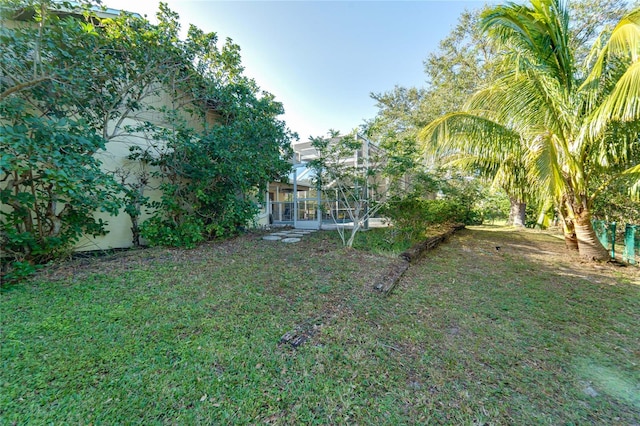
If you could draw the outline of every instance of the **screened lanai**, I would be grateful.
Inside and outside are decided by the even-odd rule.
[[[351,206],[341,200],[338,193],[334,194],[330,186],[322,191],[318,191],[315,185],[315,171],[309,165],[309,161],[317,159],[317,153],[310,142],[299,142],[293,145],[295,155],[293,160],[292,169],[287,182],[273,182],[268,185],[268,210],[270,223],[274,225],[291,226],[302,229],[319,229],[340,224],[348,225],[351,220],[350,210]],[[377,149],[360,135],[359,139],[363,141],[362,148],[353,153],[352,157],[342,159],[340,160],[354,164],[364,164],[362,160],[371,148]]]
[[[270,222],[275,225],[288,225],[304,229],[321,229],[321,215],[320,211],[321,201],[321,192],[315,188],[312,181],[313,171],[304,163],[297,163],[292,165],[292,170],[287,183],[275,182],[270,183],[268,193]]]

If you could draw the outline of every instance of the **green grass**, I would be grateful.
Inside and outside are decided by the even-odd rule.
[[[561,241],[538,232],[508,232],[499,227],[464,231],[411,267],[392,295],[385,298],[369,289],[373,280],[391,260],[391,256],[341,248],[335,234],[318,233],[295,245],[263,241],[251,235],[221,244],[206,245],[192,251],[153,249],[99,259],[76,261],[52,268],[33,282],[3,289],[0,306],[2,326],[0,385],[0,422],[7,424],[111,424],[115,423],[182,424],[274,423],[283,424],[635,424],[640,417],[640,350],[638,269],[582,264],[564,254]],[[283,334],[303,324],[316,326],[312,339],[296,349],[278,342]]]
[[[426,238],[442,234],[450,229],[450,224],[438,224],[425,229],[415,240],[405,239],[406,235],[399,231],[391,227],[387,228],[372,228],[368,230],[363,230],[357,233],[353,246],[357,250],[364,251],[385,256],[391,256],[396,257],[413,245],[422,241]]]
[[[357,250],[365,251],[386,256],[397,256],[404,251],[411,247],[412,241],[403,240],[398,233],[391,228],[371,228],[369,230],[358,232],[354,241],[353,247]]]

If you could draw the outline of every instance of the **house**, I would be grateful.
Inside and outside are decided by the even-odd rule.
[[[159,201],[162,195],[159,189],[160,182],[152,173],[159,170],[152,161],[171,149],[145,128],[149,124],[168,132],[172,131],[171,125],[167,124],[163,110],[175,114],[191,128],[202,132],[214,128],[222,119],[218,104],[209,98],[195,98],[178,86],[162,86],[153,76],[154,69],[142,69],[141,76],[152,76],[145,80],[136,80],[136,86],[127,81],[122,84],[122,93],[118,92],[119,99],[113,105],[91,105],[87,110],[95,111],[95,120],[103,119],[100,128],[107,143],[106,150],[94,154],[101,162],[102,170],[112,174],[117,180],[140,197],[132,203],[141,203],[142,198],[148,198],[148,202]],[[75,246],[75,250],[97,250],[130,247],[136,238],[135,225],[144,221],[148,212],[143,207],[137,216],[122,210],[115,216],[95,211],[94,217],[107,222],[107,235],[98,237],[82,236]],[[33,11],[26,9],[9,13],[11,20],[7,20],[4,12],[0,24],[4,30],[12,31],[21,27],[34,28]],[[166,74],[180,77],[195,78],[196,84],[201,82],[190,65],[180,62]],[[97,13],[100,18],[115,18],[121,11],[105,10]],[[76,17],[80,15],[63,7],[51,14]],[[1,87],[21,87],[20,81],[13,80]],[[256,220],[269,222],[268,214],[264,214]],[[7,205],[2,205],[3,212],[13,208]],[[98,20],[92,20],[96,27],[102,23]],[[105,79],[110,87],[117,84]],[[42,79],[35,84],[47,84]],[[283,195],[287,190],[284,184],[282,189]],[[248,194],[234,194],[240,198]],[[7,183],[0,182],[0,189]],[[138,157],[132,156],[132,148]],[[64,211],[62,206],[56,212]],[[101,90],[105,85],[95,88]],[[14,76],[27,75],[23,73]]]
[[[319,158],[319,153],[310,141],[299,141],[292,144],[294,155],[292,162],[292,171],[286,184],[273,183],[269,184],[266,210],[270,218],[270,223],[283,226],[287,225],[302,229],[318,229],[334,227],[338,223],[348,223],[352,220],[349,211],[354,209],[354,205],[350,205],[336,192],[332,192],[332,183],[327,183],[320,191],[316,186],[315,170],[310,167],[310,162]],[[346,166],[364,169],[373,161],[378,161],[385,156],[383,150],[360,134],[355,132],[354,137],[359,144],[359,148],[345,153],[340,158],[335,160]],[[369,183],[366,194],[371,200],[380,199],[379,195],[387,193],[388,187],[388,181],[374,182],[376,178],[368,178]],[[342,136],[338,136],[328,140],[329,145],[338,143]]]

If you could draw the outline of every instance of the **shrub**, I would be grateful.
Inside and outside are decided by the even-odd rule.
[[[413,196],[407,196],[405,197],[392,199],[387,205],[383,214],[392,220],[393,225],[399,237],[413,241],[420,239],[424,234],[426,227],[430,225],[436,224],[456,222],[467,222],[471,216],[465,207],[457,201],[441,199],[432,200]]]
[[[150,246],[166,246],[175,247],[194,248],[196,244],[205,240],[204,235],[204,224],[195,218],[189,217],[178,223],[171,220],[165,219],[155,216],[143,223],[140,229],[141,236],[146,239]]]
[[[92,154],[104,148],[104,140],[82,122],[59,118],[34,116],[25,111],[19,102],[7,102],[0,106],[0,111],[8,120],[0,126],[0,174],[3,184],[0,190],[0,201],[4,207],[0,211],[1,232],[0,241],[6,263],[3,279],[12,280],[26,276],[32,268],[27,265],[41,264],[67,254],[82,235],[104,235],[106,222],[94,218],[94,211],[104,211],[114,214],[118,212],[120,205],[116,195],[120,187],[109,175],[100,170],[100,163]]]

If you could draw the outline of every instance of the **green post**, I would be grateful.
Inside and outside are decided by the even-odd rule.
[[[610,238],[611,244],[611,258],[615,260],[615,247],[616,227],[616,222],[612,222],[610,224],[611,240]]]
[[[627,224],[625,228],[624,246],[623,255],[623,260],[631,264],[635,264],[637,262],[635,261],[636,243],[637,225]],[[640,249],[640,246],[637,248]]]

